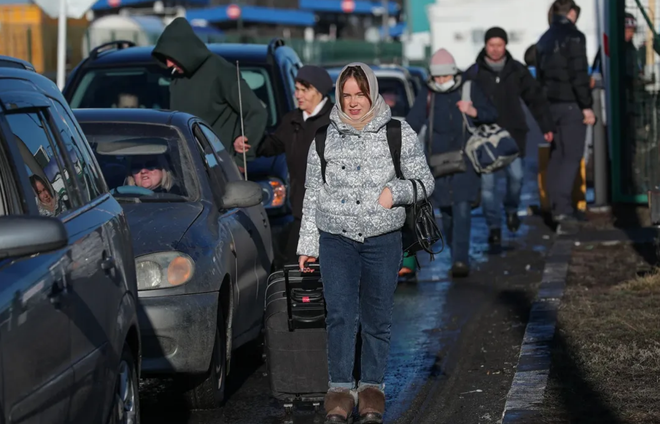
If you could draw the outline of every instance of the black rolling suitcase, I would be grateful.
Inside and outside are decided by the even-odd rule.
[[[300,272],[297,265],[286,265],[282,271],[274,272],[269,278],[266,293],[265,320],[265,350],[269,371],[270,382],[272,393],[275,398],[284,402],[286,408],[290,409],[294,402],[311,402],[316,407],[320,406],[328,387],[327,347],[325,321],[326,310],[320,273],[318,264],[309,264],[314,271],[310,273]]]

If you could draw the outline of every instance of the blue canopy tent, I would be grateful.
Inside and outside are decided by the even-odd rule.
[[[276,25],[301,26],[314,26],[316,22],[316,18],[314,14],[308,11],[250,6],[241,6],[241,18],[244,23],[256,23]],[[214,23],[222,23],[235,21],[235,19],[230,18],[227,13],[228,6],[215,7],[200,9],[191,9],[186,12],[186,18],[191,21],[198,20],[203,20]]]
[[[153,6],[154,0],[121,0],[117,6],[111,6],[110,4],[113,0],[98,0],[91,8],[91,10],[96,11],[100,11],[116,9],[124,7],[139,7],[137,6],[146,7]],[[209,4],[209,0],[178,0],[176,3],[183,6],[192,5],[201,6],[205,6]]]
[[[342,9],[342,0],[299,0],[299,5],[301,10],[306,10],[325,13],[345,13]],[[352,14],[372,15],[382,8],[382,1],[359,0],[355,0],[355,8]],[[401,10],[397,3],[390,1],[388,3],[388,11],[390,15],[397,15]]]
[[[402,22],[400,22],[395,25],[390,27],[389,30],[389,36],[393,38],[397,38],[402,36],[406,31],[406,23]],[[382,37],[383,32],[382,27],[380,32]]]

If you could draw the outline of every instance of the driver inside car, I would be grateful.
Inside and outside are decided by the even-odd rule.
[[[125,185],[142,187],[157,193],[166,193],[179,195],[183,195],[169,166],[166,159],[161,155],[156,156],[140,156],[132,158],[131,162],[130,173],[127,177]]]

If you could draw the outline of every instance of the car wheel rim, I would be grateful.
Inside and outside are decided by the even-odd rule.
[[[120,365],[118,379],[116,398],[118,422],[124,424],[136,424],[136,395],[137,391],[134,385],[136,380],[133,377],[132,369],[126,361],[122,361]]]

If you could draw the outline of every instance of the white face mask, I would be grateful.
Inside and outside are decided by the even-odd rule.
[[[436,83],[440,90],[445,91],[449,90],[451,88],[455,85],[455,79],[451,79],[451,80],[445,82],[441,84]]]

